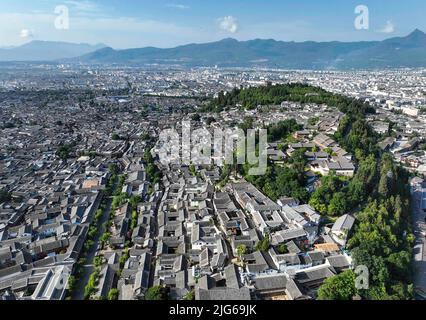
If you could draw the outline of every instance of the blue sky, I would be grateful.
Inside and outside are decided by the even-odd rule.
[[[145,46],[170,47],[187,43],[216,41],[228,37],[244,40],[259,38],[270,38],[287,41],[330,41],[334,40],[343,41],[378,40],[395,36],[405,35],[417,28],[426,31],[426,1],[421,0],[254,0],[82,0],[0,0],[0,47],[19,45],[32,40],[42,40],[97,43],[101,42],[116,48],[141,47]],[[357,30],[354,25],[355,9],[357,5],[366,5],[369,10],[369,30]],[[64,30],[55,28],[55,6],[64,5],[69,9],[69,29]]]

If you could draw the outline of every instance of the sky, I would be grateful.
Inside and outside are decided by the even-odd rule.
[[[426,1],[421,0],[257,0],[74,0],[0,0],[0,47],[18,46],[33,40],[58,41],[95,44],[102,43],[117,49],[151,46],[165,48],[191,43],[211,42],[231,37],[240,40],[248,40],[257,38],[290,41],[355,41],[380,40],[396,36],[405,36],[417,28],[426,32]],[[354,23],[359,16],[366,17],[366,7],[368,11],[368,26],[364,18],[362,28]],[[363,5],[363,10],[356,13],[356,7]]]

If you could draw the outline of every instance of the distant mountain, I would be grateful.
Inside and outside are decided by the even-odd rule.
[[[356,42],[288,42],[258,39],[249,41],[238,41],[234,39],[226,39],[216,42],[201,44],[191,44],[168,49],[162,49],[150,47],[136,49],[118,50],[106,48],[84,55],[73,61],[88,63],[128,64],[133,65],[156,64],[176,64],[188,66],[253,67],[270,67],[294,69],[332,69],[367,68],[426,67],[426,34],[419,30],[415,31],[406,37],[393,38],[382,41]]]
[[[426,34],[417,29],[406,37],[397,37],[381,41],[357,42],[288,42],[258,39],[247,41],[239,41],[229,38],[216,42],[201,44],[190,44],[173,48],[165,49],[150,47],[121,50],[115,50],[102,44],[96,45],[41,41],[33,41],[19,47],[7,48],[0,48],[0,61],[62,61],[95,64],[144,65],[149,64],[172,65],[180,65],[189,67],[200,66],[237,67],[258,67],[300,69],[360,69],[383,68],[416,67],[426,67]]]
[[[237,67],[263,66],[268,67],[303,68],[324,68],[340,56],[354,51],[368,48],[374,45],[374,42],[345,43],[335,42],[324,43],[310,42],[297,43],[293,42],[284,42],[272,40],[262,40],[238,41],[234,39],[225,39],[217,42],[202,44],[191,44],[169,49],[147,48],[120,50],[114,50],[110,48],[105,48],[78,58],[80,62],[97,63],[140,64],[179,64],[187,66],[206,66]]]
[[[106,47],[104,44],[92,45],[81,43],[83,44],[78,44],[62,42],[38,41],[33,41],[18,47],[6,48],[0,48],[0,61],[48,61],[78,57],[98,50]]]
[[[337,67],[352,68],[384,68],[407,67],[426,67],[426,34],[417,29],[406,37],[397,37],[385,40],[371,47],[361,50],[356,50],[342,57],[336,64]]]

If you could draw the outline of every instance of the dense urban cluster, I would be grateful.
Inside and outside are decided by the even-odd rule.
[[[114,300],[293,300],[316,299],[411,299],[426,292],[424,261],[426,191],[426,70],[411,70],[364,72],[324,72],[203,68],[190,70],[176,69],[103,68],[51,64],[43,66],[0,66],[0,300],[23,300],[105,299]],[[174,163],[166,164],[160,161],[160,133],[167,128],[181,133],[189,122],[192,130],[204,128],[213,134],[215,130],[268,129],[267,172],[260,176],[250,176],[250,164],[209,165]],[[361,287],[356,285],[360,265],[367,268],[368,276]]]

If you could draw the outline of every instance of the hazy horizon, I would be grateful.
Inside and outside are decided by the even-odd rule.
[[[357,41],[378,41],[388,38],[407,35],[415,29],[426,30],[426,23],[421,14],[426,11],[426,2],[418,0],[409,0],[402,2],[396,0],[366,1],[353,0],[343,1],[333,0],[322,3],[314,0],[290,1],[271,0],[267,1],[254,0],[249,2],[243,0],[227,1],[204,1],[186,0],[178,1],[160,0],[155,2],[144,0],[140,1],[96,0],[65,0],[61,1],[49,0],[39,0],[23,3],[10,0],[3,0],[0,5],[0,47],[19,46],[32,40],[55,41],[96,44],[102,43],[117,49],[147,47],[169,48],[192,43],[203,43],[212,42],[231,37],[241,41],[256,39],[274,39],[278,41],[315,41],[319,42],[332,41],[352,42]],[[368,7],[369,19],[368,28],[358,29],[353,24],[358,15],[355,8],[360,5]],[[59,6],[68,8],[69,28],[59,30],[54,23],[61,11],[55,11]]]
[[[101,46],[110,47],[117,50],[122,50],[138,48],[145,48],[143,47],[116,48],[111,46],[107,43],[97,42],[99,43],[75,42],[61,41],[49,40],[35,39],[31,39],[24,43],[19,45],[11,46],[0,46],[0,49],[12,49],[16,48],[36,42],[40,42],[63,43],[81,45],[86,45],[95,47],[96,46]],[[360,41],[338,41],[340,40],[320,41],[309,40],[299,41],[293,41],[279,40],[271,38],[267,39],[268,38],[256,38],[244,40],[239,40],[233,37],[227,37],[221,39],[205,42],[195,42],[187,43],[171,47],[164,47],[164,49],[171,48],[193,44],[203,44],[216,42],[228,40],[234,40],[242,42],[247,41],[262,40],[266,41],[271,40],[279,42],[292,42],[296,43],[311,42],[340,42],[344,43],[357,42],[362,42]],[[391,36],[382,40],[385,40],[397,37],[405,37],[418,30],[425,34],[425,32],[418,28],[416,28],[409,33],[405,35],[397,36]],[[369,41],[381,41],[379,40],[366,40]],[[153,46],[144,46],[147,47],[155,47]]]

